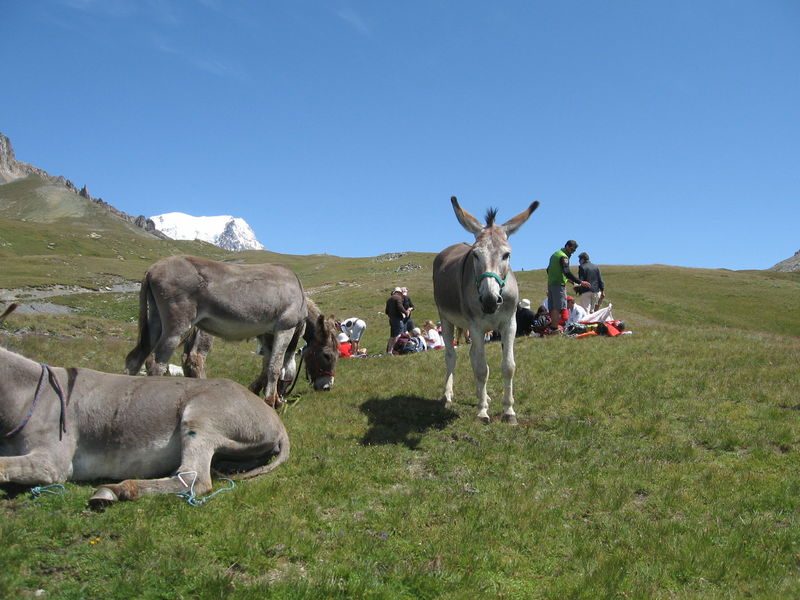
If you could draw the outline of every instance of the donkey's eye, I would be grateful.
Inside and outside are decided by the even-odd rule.
[[[510,252],[507,252],[503,254],[502,259],[505,261],[509,260],[511,255]]]

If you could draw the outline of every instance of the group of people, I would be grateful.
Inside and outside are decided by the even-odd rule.
[[[521,299],[516,312],[517,337],[534,334],[547,335],[557,333],[572,324],[581,322],[590,314],[598,310],[605,297],[605,285],[599,267],[592,262],[588,253],[582,252],[579,256],[579,269],[577,278],[570,270],[569,260],[579,246],[575,240],[568,240],[563,247],[552,254],[547,269],[548,282],[547,295],[535,313],[531,309],[531,302],[527,299]],[[566,292],[567,281],[571,281],[574,285],[573,289],[578,299]]]
[[[385,312],[389,318],[390,326],[390,337],[387,344],[386,354],[403,354],[433,349],[444,348],[444,343],[439,326],[429,319],[425,321],[422,329],[416,326],[413,320],[412,315],[414,304],[409,295],[407,287],[395,287],[386,303]],[[337,340],[339,344],[339,356],[346,358],[366,355],[366,349],[360,346],[360,341],[367,326],[365,321],[355,316],[341,321],[336,321],[336,326],[338,331]]]
[[[579,256],[579,266],[577,278],[570,270],[569,260],[579,246],[575,240],[568,240],[564,246],[551,255],[547,268],[547,295],[534,313],[529,299],[524,298],[519,302],[516,312],[517,337],[535,334],[548,335],[559,333],[572,324],[581,322],[591,313],[599,309],[605,297],[605,285],[599,267],[592,262],[588,253],[582,252]],[[422,328],[416,326],[413,319],[414,304],[409,295],[407,287],[394,287],[385,305],[385,313],[389,319],[390,333],[385,352],[390,355],[410,353],[445,347],[440,326],[427,319]],[[337,324],[341,332],[339,336],[341,356],[353,356],[366,352],[358,347],[366,325],[362,319],[351,318]],[[568,294],[566,290],[567,282],[572,282],[575,296]],[[489,331],[487,340],[496,340]],[[470,335],[464,331],[468,344]]]
[[[430,349],[442,348],[444,345],[440,330],[431,320],[426,320],[424,324],[424,330],[416,326],[412,317],[414,306],[406,287],[395,287],[386,302],[385,313],[389,317],[390,335],[387,342],[386,353],[392,355],[424,351]]]

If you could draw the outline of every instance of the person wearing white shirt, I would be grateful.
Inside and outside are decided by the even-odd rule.
[[[337,324],[338,328],[347,335],[352,345],[352,349],[353,355],[357,355],[359,347],[360,340],[366,328],[366,323],[361,319],[355,317],[351,317]]]
[[[430,320],[426,320],[424,324],[424,336],[428,349],[438,349],[444,347],[444,341],[435,324]]]
[[[569,312],[569,316],[566,323],[567,326],[572,324],[579,323],[580,321],[585,319],[588,314],[585,308],[575,303],[574,297],[570,296],[567,296],[567,308]]]

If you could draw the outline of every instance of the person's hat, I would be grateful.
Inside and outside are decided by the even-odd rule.
[[[529,299],[523,298],[519,303],[520,308],[530,309],[531,305],[531,303]]]
[[[583,252],[579,254],[579,259],[580,259],[588,261],[590,260],[588,253],[584,252]]]
[[[568,295],[566,298],[567,301],[574,301],[574,297]]]
[[[392,293],[402,293],[402,289],[399,287],[395,287]]]
[[[349,341],[349,339],[346,333],[342,332],[337,335],[337,341],[340,343],[345,343]]]
[[[417,327],[416,327],[412,329],[412,333],[416,335],[421,335],[421,329]]]

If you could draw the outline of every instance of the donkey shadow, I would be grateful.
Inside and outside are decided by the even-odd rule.
[[[374,398],[366,401],[360,407],[361,412],[368,416],[370,427],[361,440],[361,445],[402,444],[411,449],[415,449],[421,441],[423,434],[431,429],[441,430],[458,417],[457,413],[444,408],[442,401],[426,399],[415,396],[394,396],[387,398]]]

